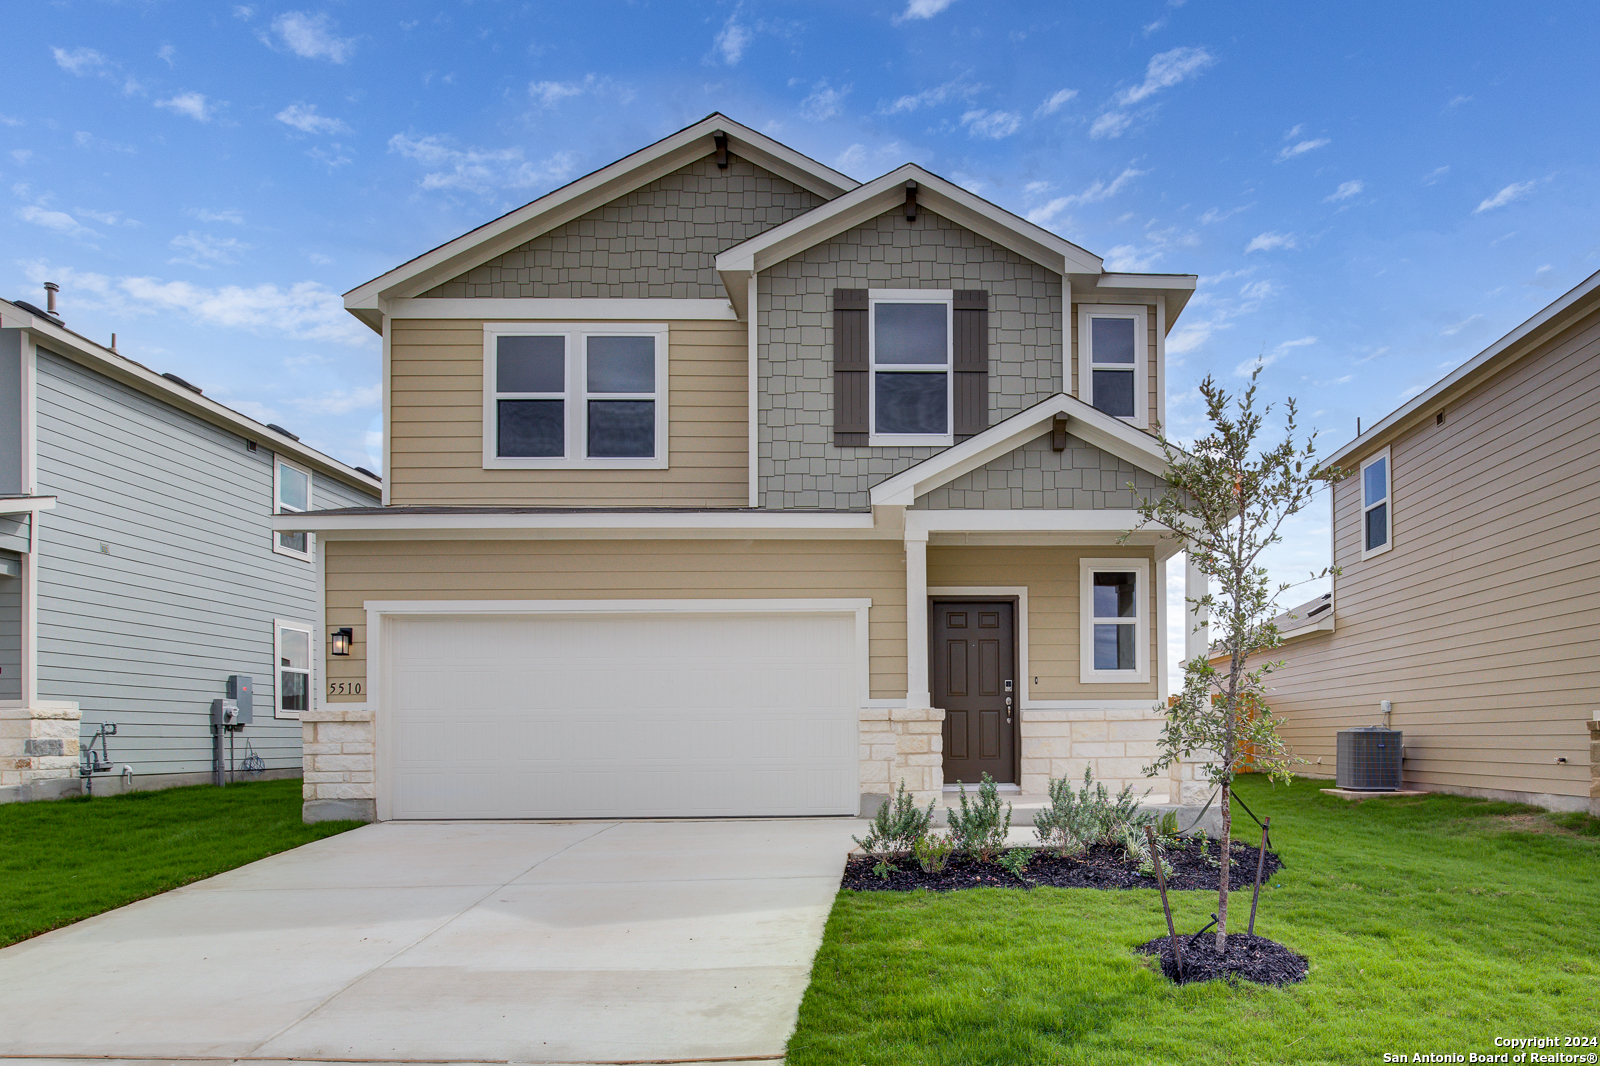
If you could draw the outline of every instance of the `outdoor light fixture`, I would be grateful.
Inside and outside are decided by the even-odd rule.
[[[331,635],[331,654],[335,656],[348,656],[351,652],[353,641],[353,629],[349,627],[343,627],[333,631]]]

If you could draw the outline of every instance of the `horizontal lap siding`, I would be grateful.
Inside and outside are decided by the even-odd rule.
[[[483,342],[482,321],[403,320],[391,326],[390,480],[392,505],[479,505],[739,507],[748,503],[748,449],[747,336],[745,324],[734,322],[672,323],[669,328],[669,467],[664,470],[483,470]]]
[[[1079,589],[1081,558],[1139,558],[1152,560],[1152,579],[1155,566],[1152,553],[1109,547],[980,547],[930,546],[928,550],[928,587],[1024,587],[1028,589],[1029,698],[1035,700],[1148,699],[1153,702],[1159,698],[1159,682],[1154,667],[1148,684],[1084,684],[1080,681],[1081,643]],[[1143,607],[1148,611],[1150,640],[1145,652],[1152,664],[1157,663],[1159,632],[1156,622],[1157,597],[1153,579]]]
[[[329,662],[330,680],[366,684],[366,640],[364,602],[371,600],[870,598],[871,686],[874,699],[905,696],[905,556],[900,542],[684,540],[595,541],[336,542],[326,545],[327,623],[330,627],[351,626],[356,632],[354,655]]]
[[[1285,717],[1284,735],[1315,772],[1333,773],[1335,731],[1378,721],[1378,700],[1394,701],[1393,725],[1406,732],[1406,779],[1415,785],[1587,796],[1591,782],[1585,721],[1600,704],[1600,464],[1600,316],[1589,317],[1448,409],[1443,427],[1430,418],[1392,444],[1393,549],[1362,562],[1360,486],[1355,477],[1336,486],[1336,631],[1274,652],[1289,665],[1268,679],[1272,707]]]
[[[80,703],[87,737],[103,721],[120,727],[110,749],[114,763],[131,763],[138,774],[204,772],[210,768],[209,702],[220,695],[228,673],[248,673],[255,677],[257,720],[244,734],[272,769],[300,766],[299,722],[274,718],[273,618],[316,620],[314,565],[271,552],[272,454],[265,446],[250,453],[243,439],[41,350],[38,380],[40,492],[59,496],[57,507],[39,518],[39,697]],[[312,493],[316,506],[377,503],[373,497],[319,476]]]

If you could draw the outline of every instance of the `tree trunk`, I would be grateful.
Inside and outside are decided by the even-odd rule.
[[[1230,785],[1225,781],[1221,787],[1221,821],[1219,903],[1216,944],[1219,955],[1226,951],[1228,913],[1227,908],[1230,885],[1231,803]]]

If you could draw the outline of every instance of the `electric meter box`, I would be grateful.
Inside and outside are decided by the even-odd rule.
[[[249,675],[236,675],[228,676],[225,697],[237,704],[237,719],[234,724],[244,725],[253,723],[253,678]]]
[[[211,702],[211,721],[213,726],[224,727],[234,727],[240,724],[238,706],[235,700],[229,699],[216,699]]]

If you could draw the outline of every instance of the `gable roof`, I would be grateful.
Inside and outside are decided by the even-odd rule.
[[[918,497],[1025,444],[1052,428],[1056,417],[1066,417],[1069,432],[1089,444],[1163,478],[1168,466],[1160,443],[1155,437],[1095,408],[1074,397],[1059,393],[876,485],[871,491],[872,506],[911,506]]]
[[[754,274],[905,203],[907,182],[917,183],[916,203],[1054,272],[1100,276],[1103,272],[1103,259],[1058,236],[910,162],[882,176],[831,199],[826,203],[720,253],[715,264],[729,295],[743,318],[747,279]]]
[[[1324,462],[1328,465],[1340,465],[1352,457],[1381,447],[1423,419],[1436,408],[1464,394],[1508,368],[1539,345],[1600,308],[1600,272],[1596,272],[1501,338],[1482,352],[1385,417],[1370,429],[1333,452]]]
[[[704,119],[419,256],[346,293],[344,307],[376,331],[381,332],[386,300],[414,297],[602,205],[642,187],[713,152],[713,134],[726,133],[730,152],[825,198],[833,198],[859,185],[852,179],[716,112]]]

